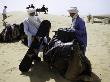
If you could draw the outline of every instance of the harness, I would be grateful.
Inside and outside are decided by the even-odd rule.
[[[64,62],[68,63],[69,60],[74,56],[75,56],[75,53],[78,49],[79,53],[80,54],[76,54],[78,55],[82,65],[90,72],[92,71],[90,70],[91,68],[89,60],[87,59],[85,55],[84,56],[80,48],[80,44],[79,43],[75,37],[74,33],[70,31],[72,30],[69,28],[61,28],[59,29],[57,30],[59,31],[55,31],[54,30],[55,34],[51,40],[48,44],[48,49],[46,53],[44,55],[44,61],[49,62],[47,63],[51,66],[49,67],[54,67],[54,63],[59,59]]]
[[[74,34],[71,30],[70,28],[61,28],[59,29],[57,30],[59,31],[55,31],[54,30],[55,34],[51,40],[48,44],[48,49],[46,53],[44,55],[44,60],[48,62],[51,62],[52,65],[56,60],[58,58],[64,58],[62,59],[67,60],[72,56],[70,55],[74,52],[73,49],[73,45],[75,44],[76,40]]]

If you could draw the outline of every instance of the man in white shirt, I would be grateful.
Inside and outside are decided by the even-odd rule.
[[[2,12],[3,18],[3,22],[7,17],[6,13],[7,14],[6,12],[7,6],[4,6],[3,13]]]
[[[28,38],[28,47],[30,47],[32,42],[32,37],[35,36],[42,21],[41,20],[38,16],[35,16],[35,9],[31,8],[30,8],[27,10],[29,17],[25,19],[23,23],[24,25],[24,31]]]

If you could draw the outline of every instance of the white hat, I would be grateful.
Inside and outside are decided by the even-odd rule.
[[[69,7],[71,8],[67,11],[70,13],[78,13],[78,11],[77,7]]]
[[[35,12],[35,9],[31,8],[30,8],[27,10],[28,14]]]

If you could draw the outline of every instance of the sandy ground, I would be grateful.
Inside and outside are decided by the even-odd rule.
[[[43,62],[33,66],[31,71],[27,73],[23,74],[19,71],[18,67],[28,48],[26,46],[22,45],[20,41],[19,42],[13,43],[0,43],[0,82],[70,82],[70,81],[63,79],[57,72],[53,73],[49,71],[47,65],[44,63]],[[94,24],[86,23],[88,36],[88,45],[86,55],[90,60],[92,64],[92,69],[95,74],[101,79],[101,82],[109,82],[110,76],[110,25],[96,24]],[[56,30],[57,28],[68,27],[69,27],[71,22],[71,18],[70,18],[66,16],[47,15],[45,15],[41,14],[40,16],[44,19],[47,19],[51,21],[52,27],[50,35],[52,37],[54,33],[52,33],[52,30]],[[6,21],[12,24],[15,23],[21,23],[26,16],[26,13],[22,12],[14,12],[12,13],[8,13],[8,17],[9,16]],[[2,17],[0,14],[0,33],[4,27],[2,25]],[[42,56],[42,53],[40,53],[39,56]]]

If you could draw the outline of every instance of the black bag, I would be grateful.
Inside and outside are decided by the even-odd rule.
[[[56,34],[58,39],[65,43],[66,42],[70,42],[75,38],[74,33],[75,32],[72,32],[70,28],[62,28],[58,29],[58,30]]]

